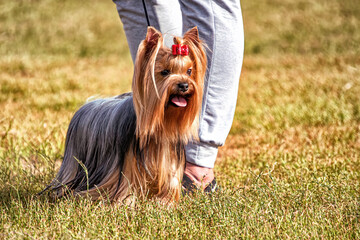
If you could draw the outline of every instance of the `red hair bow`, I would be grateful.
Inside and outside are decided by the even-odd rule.
[[[175,55],[180,55],[185,56],[189,54],[189,52],[188,45],[184,45],[179,44],[175,45],[172,45],[172,54]]]

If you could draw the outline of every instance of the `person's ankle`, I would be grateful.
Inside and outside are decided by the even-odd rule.
[[[193,181],[196,186],[202,189],[205,189],[207,185],[211,183],[214,179],[214,172],[212,168],[208,168],[199,166],[188,162],[186,162],[184,173],[186,175]]]

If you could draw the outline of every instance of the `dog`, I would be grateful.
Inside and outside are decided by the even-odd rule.
[[[113,202],[127,202],[130,196],[145,199],[156,199],[167,203],[179,200],[181,193],[181,183],[185,162],[184,146],[190,141],[198,139],[199,113],[202,105],[203,87],[207,63],[204,44],[200,39],[197,27],[191,29],[185,33],[183,37],[174,37],[174,44],[171,49],[164,45],[163,36],[159,31],[152,27],[148,27],[146,37],[140,44],[138,49],[132,85],[132,93],[126,93],[116,97],[96,100],[87,103],[76,112],[71,121],[67,132],[64,157],[59,171],[46,190],[51,190],[56,199],[65,196],[90,196],[91,200],[108,199]]]

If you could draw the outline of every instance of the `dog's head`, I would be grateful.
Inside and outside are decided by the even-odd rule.
[[[135,65],[135,72],[133,80],[133,93],[134,105],[137,117],[137,128],[136,133],[140,138],[162,138],[161,141],[168,140],[172,142],[179,141],[186,142],[191,138],[197,137],[198,120],[202,102],[203,84],[206,68],[206,56],[203,45],[199,37],[197,28],[195,27],[186,32],[183,38],[175,37],[174,42],[173,49],[164,46],[162,33],[149,26],[145,40],[142,41],[138,49]]]

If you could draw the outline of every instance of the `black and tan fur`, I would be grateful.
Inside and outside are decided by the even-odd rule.
[[[185,44],[189,46],[189,56],[174,56],[169,48],[163,45],[163,39],[162,34],[150,26],[145,39],[141,43],[138,50],[132,87],[133,92],[121,95],[117,97],[97,100],[87,103],[76,112],[70,123],[67,135],[63,162],[57,175],[48,188],[52,190],[57,198],[66,195],[83,196],[87,195],[96,200],[103,197],[112,201],[123,201],[130,196],[152,198],[167,202],[179,200],[181,188],[180,184],[185,163],[184,146],[188,141],[197,137],[199,113],[201,106],[203,87],[203,81],[206,69],[206,55],[196,27],[188,31],[183,38],[174,37],[174,44]],[[186,100],[186,107],[177,107],[171,101],[175,96]],[[185,83],[189,86],[186,91],[179,89],[180,83]],[[164,69],[170,73],[164,74]]]

